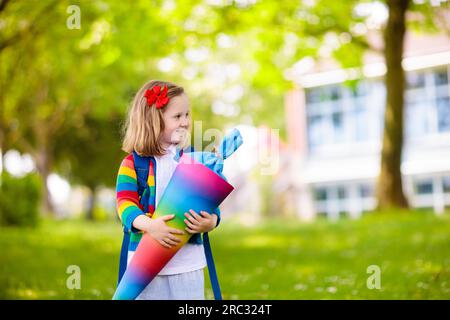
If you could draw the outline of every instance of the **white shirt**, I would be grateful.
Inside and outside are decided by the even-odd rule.
[[[193,271],[204,268],[206,265],[206,260],[203,245],[187,243],[181,247],[168,263],[164,267],[159,273],[158,275],[167,275],[176,274]],[[156,208],[162,195],[170,180],[174,171],[179,163],[174,158],[176,154],[176,145],[171,145],[168,149],[166,155],[155,157],[156,163],[156,181],[155,208]],[[128,258],[128,263],[130,260],[134,253],[134,252],[129,251]]]

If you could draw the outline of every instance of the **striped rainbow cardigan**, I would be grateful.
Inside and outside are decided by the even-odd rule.
[[[129,153],[123,160],[120,166],[117,178],[116,189],[116,195],[117,213],[123,225],[128,232],[131,232],[128,250],[131,251],[135,251],[143,234],[143,232],[133,227],[132,223],[137,216],[144,214],[150,217],[152,216],[155,210],[155,192],[156,161],[150,161],[148,180],[147,180],[150,190],[149,203],[148,210],[144,210],[140,203],[140,198],[138,194],[138,189],[137,178],[134,164],[133,155]],[[202,244],[202,240],[200,234],[195,234],[189,239],[189,243]],[[220,211],[218,207],[213,213],[218,215],[217,226],[220,222]]]
[[[140,198],[138,194],[138,189],[137,178],[132,154],[128,154],[123,160],[120,166],[117,178],[116,189],[116,196],[117,212],[120,219],[126,230],[131,231],[129,247],[128,248],[129,251],[135,251],[143,233],[132,226],[132,224],[135,218],[140,215],[145,214],[150,217],[153,215],[155,208],[155,170],[154,162],[150,161],[149,173],[147,182],[150,189],[149,205],[148,210],[144,210],[140,203]]]

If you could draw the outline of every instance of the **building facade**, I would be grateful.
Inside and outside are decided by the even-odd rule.
[[[293,160],[289,170],[296,194],[296,212],[302,218],[308,220],[321,215],[334,219],[344,216],[356,218],[366,211],[376,208],[375,187],[380,168],[380,158],[386,90],[384,85],[385,65],[381,58],[366,61],[361,76],[355,76],[354,70],[323,70],[306,74],[296,79],[297,88],[286,95],[286,108],[289,144]],[[406,47],[403,65],[406,72],[405,109],[405,137],[401,168],[405,193],[411,206],[415,208],[432,208],[439,215],[450,205],[450,41],[447,37],[438,37],[421,39],[410,36]],[[359,79],[350,86],[348,80]]]

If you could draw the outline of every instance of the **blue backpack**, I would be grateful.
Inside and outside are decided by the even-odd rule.
[[[139,156],[136,152],[133,151],[133,158],[137,177],[138,189],[138,194],[140,197],[140,203],[143,208],[148,208],[148,206],[150,191],[149,187],[147,183],[148,178],[150,161],[154,163],[154,168],[156,168],[156,160],[152,157]],[[211,284],[213,291],[215,300],[222,300],[220,286],[218,280],[209,239],[208,233],[203,233],[203,240],[204,250],[208,268]],[[121,248],[119,270],[118,283],[119,283],[127,267],[128,249],[130,238],[130,231],[124,227],[123,230],[124,234]],[[183,151],[182,149],[180,155],[182,155]]]

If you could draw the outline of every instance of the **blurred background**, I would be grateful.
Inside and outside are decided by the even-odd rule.
[[[203,144],[217,143],[209,133],[239,128],[245,142],[225,164],[224,173],[235,189],[221,206],[223,223],[211,237],[224,299],[450,299],[450,66],[450,14],[448,0],[347,1],[336,3],[321,0],[273,1],[244,0],[144,1],[0,1],[0,241],[0,299],[110,299],[115,290],[122,233],[116,210],[115,185],[119,164],[126,155],[121,149],[122,129],[129,103],[142,84],[151,79],[169,80],[184,87],[190,100],[196,140],[200,134]],[[79,266],[81,287],[70,287],[71,266]],[[372,265],[380,270],[378,286],[370,286]],[[207,298],[213,297],[208,283]]]

